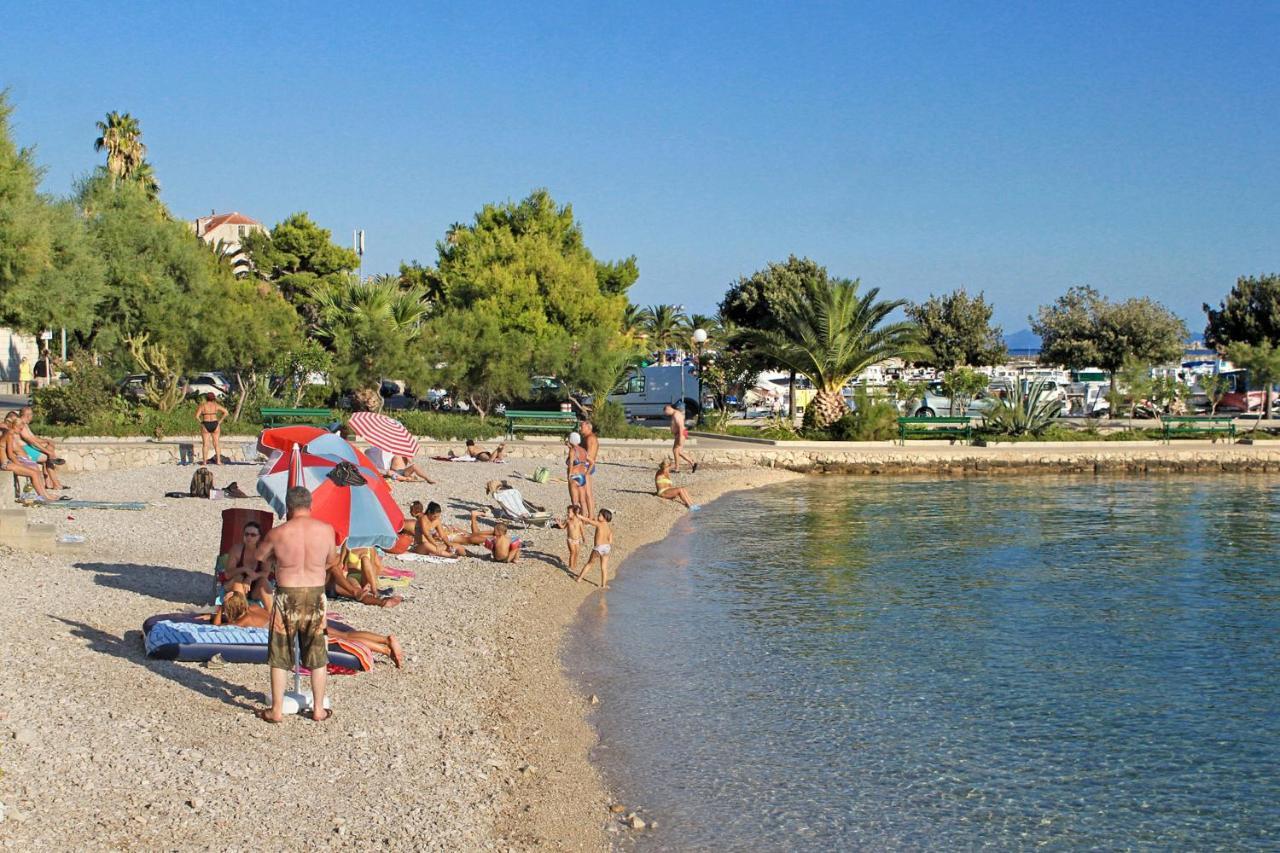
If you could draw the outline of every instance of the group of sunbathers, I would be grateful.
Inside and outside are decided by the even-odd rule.
[[[233,545],[225,556],[222,578],[222,600],[210,618],[213,624],[268,628],[271,621],[275,579],[270,567],[257,557],[264,537],[261,525],[252,521],[242,527],[242,542]],[[393,608],[403,600],[398,596],[380,596],[377,589],[383,565],[374,548],[349,549],[344,546],[335,560],[329,562],[326,595],[347,597],[364,604]],[[330,619],[327,627],[343,632],[344,639],[361,642],[377,653],[389,656],[398,667],[402,665],[403,654],[396,637],[353,630]],[[349,578],[352,572],[361,572],[362,582],[358,583]]]
[[[5,414],[0,431],[0,472],[8,472],[20,479],[28,480],[38,496],[33,500],[40,502],[70,499],[66,496],[56,497],[49,492],[62,490],[66,488],[57,475],[55,468],[65,462],[57,456],[54,442],[37,436],[29,429],[34,413],[29,405],[20,411],[11,411]]]
[[[425,505],[420,501],[414,501],[409,508],[409,517],[405,521],[401,534],[407,545],[406,552],[447,558],[471,556],[466,547],[480,545],[490,552],[495,562],[513,563],[519,557],[522,540],[511,535],[508,524],[496,519],[490,531],[480,527],[480,519],[488,517],[481,510],[471,511],[469,531],[444,524],[441,505],[433,501]]]

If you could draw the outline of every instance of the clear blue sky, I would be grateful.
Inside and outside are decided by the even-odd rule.
[[[1202,328],[1201,301],[1221,299],[1238,275],[1280,271],[1280,3],[1125,3],[663,4],[589,2],[578,4],[153,4],[33,4],[7,17],[0,38],[0,85],[10,87],[19,141],[36,145],[49,192],[61,193],[101,160],[91,149],[95,121],[114,108],[138,116],[169,207],[181,217],[237,209],[269,224],[304,209],[345,243],[357,226],[369,234],[365,272],[393,271],[402,258],[434,262],[436,241],[452,221],[467,221],[484,202],[519,198],[540,185],[574,206],[592,250],[602,259],[637,254],[642,272],[632,300],[710,311],[731,281],[789,253],[806,255],[888,294],[915,299],[961,286],[986,291],[1008,333],[1026,327],[1026,314],[1074,284],[1090,283],[1111,296],[1153,295]]]

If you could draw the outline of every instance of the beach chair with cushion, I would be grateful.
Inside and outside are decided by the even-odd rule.
[[[222,511],[222,530],[219,550],[214,567],[214,605],[222,605],[224,591],[223,586],[226,580],[226,561],[232,546],[242,543],[244,526],[250,522],[257,522],[262,530],[264,537],[271,528],[274,521],[274,515],[269,511],[244,508],[230,508]]]
[[[548,527],[552,521],[552,516],[543,508],[525,501],[518,489],[508,487],[493,492],[492,497],[496,502],[495,517],[507,521],[509,525],[521,527]]]

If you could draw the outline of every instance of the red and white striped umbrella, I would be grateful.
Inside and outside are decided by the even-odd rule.
[[[350,427],[373,446],[394,455],[399,455],[412,458],[419,450],[418,440],[397,420],[382,414],[373,412],[359,412],[352,415],[349,420]]]

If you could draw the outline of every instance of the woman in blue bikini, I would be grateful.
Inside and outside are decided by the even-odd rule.
[[[577,431],[570,433],[567,439],[568,451],[566,461],[570,503],[585,506],[587,498],[586,486],[591,463],[586,449],[582,444],[581,436]]]

